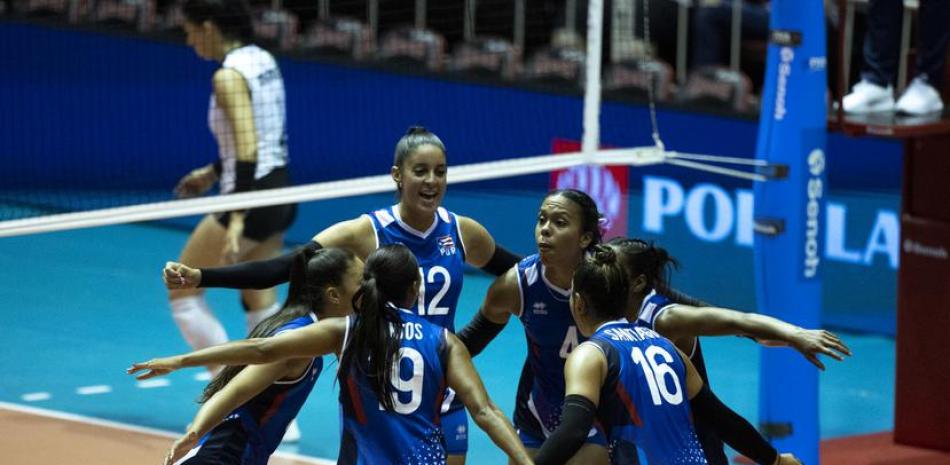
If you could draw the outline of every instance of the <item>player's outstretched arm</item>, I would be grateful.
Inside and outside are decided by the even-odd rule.
[[[243,369],[222,388],[205,401],[184,434],[173,444],[165,458],[165,464],[170,465],[176,462],[197,444],[198,440],[226,418],[228,414],[262,392],[274,382],[287,377],[299,374],[304,367],[300,360],[274,362],[269,364],[249,366]]]
[[[165,375],[180,368],[211,365],[238,365],[265,364],[285,359],[318,356],[339,351],[346,328],[346,318],[330,318],[302,328],[285,332],[277,336],[266,338],[259,338],[234,341],[181,355],[153,359],[146,362],[133,363],[126,371],[130,375],[145,371],[135,377],[140,380]]]
[[[672,339],[678,339],[683,337],[733,335],[748,336],[761,341],[775,341],[792,346],[808,360],[822,370],[826,367],[817,357],[821,353],[840,361],[851,354],[850,350],[836,334],[825,330],[808,330],[769,316],[715,307],[693,307],[685,305],[674,305],[659,314],[654,324],[657,331]]]
[[[300,248],[271,259],[245,262],[228,266],[196,269],[176,262],[168,262],[163,270],[163,281],[168,289],[209,288],[266,289],[287,282],[294,259]],[[316,250],[325,247],[337,247],[349,250],[361,258],[367,257],[375,246],[375,238],[370,220],[364,217],[337,223],[318,234],[307,244],[301,248]]]
[[[447,380],[448,386],[455,390],[459,398],[465,406],[478,426],[487,433],[493,442],[506,453],[513,463],[521,465],[529,465],[533,463],[510,422],[501,410],[491,401],[464,345],[453,335],[446,331],[446,338],[448,354]]]
[[[478,355],[504,328],[509,320],[511,315],[520,309],[520,295],[518,285],[517,267],[512,267],[503,275],[497,278],[488,289],[485,299],[479,311],[467,325],[458,332],[458,337],[472,356]]]

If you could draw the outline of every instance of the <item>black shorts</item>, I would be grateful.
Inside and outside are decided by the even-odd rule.
[[[246,217],[243,236],[254,241],[261,242],[278,233],[282,233],[288,229],[296,218],[297,204],[286,204],[250,209]],[[282,167],[274,170],[262,178],[255,181],[255,190],[261,190],[285,187],[290,185],[289,175],[286,168]],[[228,228],[230,212],[215,213],[215,218],[223,227]]]

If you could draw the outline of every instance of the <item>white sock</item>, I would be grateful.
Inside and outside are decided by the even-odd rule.
[[[225,329],[211,311],[202,295],[197,295],[173,299],[170,302],[173,318],[178,326],[182,335],[188,344],[195,350],[227,342],[228,338]]]
[[[281,309],[281,304],[277,303],[273,303],[275,304],[263,309],[245,312],[248,334],[262,321],[275,313]]]

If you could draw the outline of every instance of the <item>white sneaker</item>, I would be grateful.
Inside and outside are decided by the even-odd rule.
[[[929,84],[925,78],[917,76],[907,88],[896,104],[897,111],[912,115],[922,115],[939,112],[943,110],[943,103],[940,95],[934,87]]]
[[[879,112],[893,111],[895,103],[893,93],[893,89],[889,86],[885,88],[867,81],[863,80],[852,87],[852,92],[843,98],[843,108],[846,113],[864,114],[868,113]]]
[[[295,418],[289,424],[282,439],[282,443],[295,443],[300,441],[301,437],[301,433],[298,424]]]

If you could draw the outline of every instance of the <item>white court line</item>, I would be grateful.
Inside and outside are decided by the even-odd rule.
[[[108,393],[112,391],[111,386],[105,385],[96,385],[90,386],[80,387],[76,389],[76,393],[80,395],[92,395]]]
[[[180,433],[133,425],[107,420],[100,419],[64,412],[27,406],[0,401],[0,409],[4,409],[17,412],[31,414],[51,418],[103,427],[173,439],[180,437]],[[274,456],[303,462],[315,465],[335,465],[336,461],[277,451]]]
[[[155,379],[145,380],[137,382],[137,387],[143,389],[149,389],[153,388],[166,387],[171,384],[169,380],[164,378]]]
[[[21,400],[28,402],[31,402],[47,400],[51,398],[51,394],[47,392],[37,392],[33,393],[28,393],[21,396]]]
[[[212,376],[211,373],[206,370],[202,370],[202,371],[194,375],[194,380],[206,382],[211,380]]]

